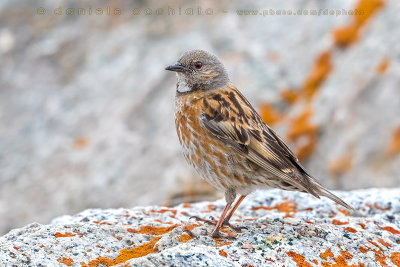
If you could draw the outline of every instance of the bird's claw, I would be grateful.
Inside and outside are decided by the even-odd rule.
[[[212,225],[217,225],[217,221],[215,220],[214,219],[211,215],[210,217],[210,220],[204,219],[197,216],[192,216],[188,219],[196,219],[194,220],[199,221]]]
[[[233,236],[228,234],[223,234],[218,230],[214,230],[211,234],[210,236],[213,238],[224,238],[232,240],[236,240],[236,237]]]
[[[236,232],[241,232],[243,230],[248,230],[248,227],[242,226],[235,226],[229,223],[225,223],[222,225],[224,225],[228,226]]]
[[[193,238],[197,236],[190,230],[186,229],[182,231],[186,233],[189,235],[189,236]]]
[[[210,220],[204,219],[200,217],[196,216],[192,216],[188,219],[194,219],[198,221],[199,221],[212,225],[216,226],[218,222],[213,218],[215,217],[210,216]],[[235,226],[231,224],[228,222],[224,221],[222,225],[225,226],[227,226],[234,230],[236,232],[240,232],[244,229],[246,230],[249,228],[242,226]]]

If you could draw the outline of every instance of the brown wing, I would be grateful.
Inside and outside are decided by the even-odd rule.
[[[278,135],[264,123],[258,114],[236,88],[230,85],[229,90],[220,90],[215,92],[204,100],[205,111],[201,119],[204,126],[211,134],[212,136],[229,145],[237,152],[242,153],[251,161],[264,169],[280,178],[283,181],[297,188],[301,191],[309,192],[318,198],[318,194],[312,189],[312,183],[309,179],[313,179],[303,168],[294,154]]]

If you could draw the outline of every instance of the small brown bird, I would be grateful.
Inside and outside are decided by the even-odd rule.
[[[225,192],[226,205],[218,222],[214,221],[215,227],[211,234],[212,237],[221,237],[220,229],[223,224],[238,229],[230,225],[229,221],[235,211],[246,196],[256,189],[273,188],[309,193],[316,197],[325,196],[345,207],[352,210],[352,207],[326,189],[313,177],[308,173],[291,150],[279,136],[265,123],[248,101],[230,81],[227,73],[223,65],[217,57],[205,51],[199,50],[185,52],[175,65],[168,66],[165,70],[174,71],[177,75],[175,123],[178,137],[183,149],[184,155],[189,164],[193,166],[202,177],[216,188]],[[238,193],[240,196],[231,209],[230,208]]]

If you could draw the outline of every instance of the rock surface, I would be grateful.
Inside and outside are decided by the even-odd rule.
[[[4,265],[52,266],[56,264],[70,266],[238,266],[400,266],[400,188],[398,189],[373,189],[336,193],[360,211],[358,217],[351,216],[348,212],[327,199],[316,199],[306,194],[274,190],[257,192],[249,196],[238,209],[232,221],[235,225],[248,227],[239,233],[233,232],[228,228],[223,228],[223,232],[235,236],[235,241],[227,238],[213,239],[205,235],[212,230],[212,226],[195,221],[189,216],[196,215],[206,218],[219,216],[224,204],[224,200],[191,204],[184,204],[171,208],[155,206],[105,210],[97,209],[86,210],[76,215],[57,217],[50,225],[31,224],[23,228],[14,230],[0,238],[0,262]],[[183,230],[190,230],[197,236],[193,238]]]
[[[0,8],[0,235],[35,220],[44,224],[60,214],[73,214],[88,208],[105,208],[176,203],[203,194],[193,182],[193,175],[183,159],[173,124],[175,76],[164,71],[165,66],[174,62],[183,51],[196,48],[206,49],[218,55],[225,64],[232,80],[259,111],[261,104],[269,104],[280,116],[273,116],[274,112],[264,112],[265,117],[272,116],[275,122],[271,124],[296,152],[309,153],[307,161],[302,161],[322,183],[332,189],[349,189],[398,185],[400,169],[400,76],[400,15],[400,2],[395,0],[334,0],[330,1],[296,0],[245,3],[241,1],[205,1],[188,3],[172,0],[162,5],[157,0],[117,1],[48,1],[1,0]],[[348,46],[337,47],[333,34],[340,28],[353,24],[354,16],[336,14],[336,10],[353,9],[363,2],[360,8],[371,14],[357,31],[349,31],[356,40]],[[214,16],[156,15],[131,15],[132,8],[167,8],[167,4],[172,8],[213,8]],[[238,15],[237,10],[334,10],[335,15],[277,15],[265,16]],[[121,16],[65,15],[66,8],[121,8]],[[282,100],[281,95],[289,89],[302,94],[310,86],[316,92],[310,102],[299,100],[291,106]],[[53,10],[61,6],[64,15],[53,15]],[[48,10],[45,15],[36,14],[39,6]]]

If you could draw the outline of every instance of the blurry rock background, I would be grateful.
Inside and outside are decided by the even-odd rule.
[[[169,205],[185,201],[210,200],[220,196],[209,186],[201,182],[183,160],[175,133],[173,114],[174,110],[175,76],[163,68],[176,61],[183,51],[197,48],[206,49],[218,55],[225,64],[234,82],[261,113],[264,119],[284,137],[309,169],[323,184],[332,189],[400,186],[400,34],[400,2],[393,0],[271,1],[267,3],[247,3],[236,1],[159,2],[155,1],[44,1],[2,0],[0,7],[0,234],[34,221],[45,223],[57,215],[76,213],[86,208],[131,207],[135,205],[162,204]],[[308,15],[271,15],[270,11],[284,10],[307,10]],[[238,14],[238,10],[267,11],[268,15]],[[360,16],[337,14],[357,9],[364,14]],[[186,8],[193,8],[193,15],[185,15]],[[103,15],[95,15],[97,7],[103,9]],[[85,8],[85,15],[78,15],[78,8]],[[176,15],[168,15],[168,7],[173,8]],[[163,8],[164,14],[156,15],[157,8]],[[111,15],[116,9],[120,9],[121,15]],[[205,15],[207,7],[212,10],[212,15]],[[152,11],[151,15],[144,14],[146,8]],[[320,15],[309,14],[315,9]]]

